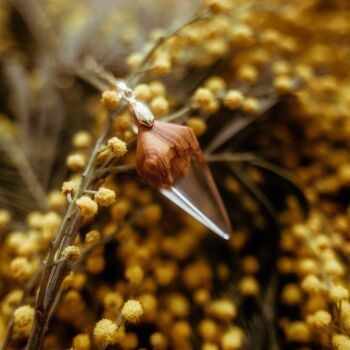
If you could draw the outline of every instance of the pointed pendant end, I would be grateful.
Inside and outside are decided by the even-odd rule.
[[[169,189],[160,189],[161,193],[186,212],[204,225],[210,230],[221,238],[227,240],[230,238],[231,228],[222,228],[208,217],[196,206],[180,191],[174,187],[170,187]]]
[[[231,236],[232,232],[231,226],[224,229],[213,223],[211,225],[207,226],[211,231],[221,238],[227,240],[229,240]]]
[[[218,232],[219,231],[214,231],[214,233],[215,233],[220,237],[226,240],[229,240],[231,235],[227,233],[222,231]]]

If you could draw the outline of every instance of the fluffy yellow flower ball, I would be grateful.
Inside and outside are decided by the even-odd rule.
[[[138,322],[143,313],[143,310],[140,302],[139,301],[130,299],[124,305],[122,309],[121,313],[123,317],[127,322],[134,323]]]

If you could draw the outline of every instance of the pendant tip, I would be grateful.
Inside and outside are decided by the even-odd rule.
[[[231,227],[225,227],[227,228],[221,227],[211,222],[207,227],[214,233],[221,238],[225,240],[229,240],[231,236],[232,230],[231,232]]]
[[[226,240],[229,240],[230,239],[230,235],[226,234],[222,237]]]
[[[217,234],[217,235],[225,240],[229,240],[230,238],[230,234],[227,233],[223,231],[215,231],[213,232]]]

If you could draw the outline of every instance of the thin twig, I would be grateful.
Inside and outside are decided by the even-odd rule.
[[[34,199],[37,206],[40,210],[48,210],[46,195],[43,189],[34,172],[32,167],[29,163],[22,150],[13,139],[1,133],[0,142],[1,147],[6,151],[14,165],[17,169],[26,186]]]
[[[106,173],[115,174],[131,171],[136,169],[136,165],[134,164],[124,164],[126,165],[110,166],[100,169],[96,172],[98,176],[99,175],[102,175]]]
[[[211,155],[206,155],[206,161],[211,163],[222,162],[250,162],[258,159],[260,159],[251,153],[232,153],[226,152],[224,153],[217,154]]]
[[[168,33],[164,36],[158,39],[158,40],[155,44],[145,56],[137,67],[130,75],[127,80],[128,84],[132,84],[134,79],[139,73],[139,72],[144,70],[146,65],[147,65],[157,50],[169,40],[172,37],[176,35],[182,30],[188,26],[201,20],[205,20],[210,18],[211,14],[208,12],[201,12],[196,14],[187,21]]]
[[[52,307],[54,303],[56,293],[63,279],[67,269],[66,261],[58,264],[53,264],[55,256],[59,258],[64,248],[75,239],[81,221],[81,217],[79,213],[76,209],[76,201],[93,180],[94,176],[93,172],[100,148],[105,141],[110,131],[112,115],[110,113],[104,132],[97,141],[87,166],[83,174],[78,191],[69,205],[64,219],[54,241],[52,243],[42,276],[36,306],[36,314],[31,332],[28,341],[26,350],[35,350],[39,348],[45,331],[46,324],[48,323]],[[117,114],[122,107],[114,113]]]
[[[185,105],[185,106],[173,113],[169,115],[162,118],[160,119],[163,121],[168,122],[172,122],[180,120],[184,118],[193,110],[193,106],[189,105]]]

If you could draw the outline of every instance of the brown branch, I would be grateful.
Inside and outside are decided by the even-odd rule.
[[[140,63],[136,68],[130,75],[127,81],[132,86],[133,81],[137,76],[140,72],[144,71],[146,66],[150,61],[157,50],[161,47],[172,37],[178,35],[180,31],[192,24],[200,21],[209,19],[211,15],[209,12],[203,11],[192,16],[189,20],[172,30],[164,36],[159,38],[155,44],[145,56]]]
[[[76,209],[76,201],[84,191],[94,184],[95,176],[95,167],[100,148],[107,138],[109,134],[111,126],[112,114],[110,114],[104,131],[96,143],[88,164],[82,176],[81,182],[77,193],[71,202],[68,208],[64,219],[54,241],[52,243],[41,279],[39,293],[36,304],[36,310],[35,317],[26,348],[28,350],[36,350],[40,348],[49,320],[56,296],[63,280],[69,270],[69,266],[65,260],[57,264],[53,264],[55,256],[59,259],[65,247],[73,243],[77,235],[81,225],[82,217]],[[118,114],[124,106],[121,106],[114,114]]]

